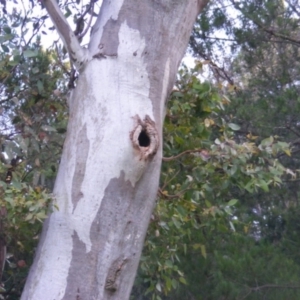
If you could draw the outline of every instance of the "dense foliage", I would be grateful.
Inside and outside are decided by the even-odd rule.
[[[226,107],[231,105],[227,97],[222,96],[218,90],[207,83],[201,84],[193,72],[199,69],[198,65],[194,70],[181,70],[177,89],[170,98],[165,127],[165,160],[163,168],[158,202],[149,231],[136,288],[141,287],[154,298],[159,299],[168,294],[170,299],[182,299],[188,291],[188,299],[239,299],[253,294],[254,300],[258,293],[263,296],[266,292],[256,287],[266,285],[270,288],[280,282],[284,286],[297,286],[296,276],[299,267],[294,265],[294,261],[273,246],[274,240],[266,236],[271,234],[271,219],[265,219],[266,215],[258,212],[258,197],[267,197],[283,185],[282,178],[294,179],[296,175],[293,171],[283,166],[277,158],[282,155],[290,155],[288,144],[271,137],[259,140],[251,134],[245,135],[243,143],[236,141],[240,139],[240,126],[234,123],[227,123],[222,116],[226,113]],[[273,216],[274,230],[279,230],[283,236],[286,224],[279,228],[284,218],[280,213],[278,207],[271,207],[271,201],[261,200],[262,205],[269,205],[269,214]],[[282,263],[281,273],[275,276],[278,266],[276,259]],[[256,266],[253,272],[253,278],[248,274],[250,266]],[[265,252],[271,252],[269,258],[261,254]],[[274,264],[270,265],[269,261],[274,255]],[[284,295],[274,291],[279,298]],[[292,294],[297,293],[297,289],[292,289]],[[245,254],[248,250],[248,257],[245,261]],[[172,290],[178,287],[177,292]],[[258,258],[263,261],[256,262]]]

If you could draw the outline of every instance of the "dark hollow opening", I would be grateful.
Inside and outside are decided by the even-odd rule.
[[[150,144],[150,139],[146,132],[143,130],[142,129],[141,134],[140,132],[138,139],[140,148],[141,147],[148,147]]]

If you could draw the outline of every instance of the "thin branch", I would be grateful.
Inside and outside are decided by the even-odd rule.
[[[273,36],[292,43],[298,45],[300,45],[300,40],[295,39],[277,32],[271,28],[267,28],[253,18],[248,15],[250,14],[245,14],[237,3],[234,2],[234,0],[231,0],[231,1],[235,8],[245,15],[250,20],[258,27],[262,30],[269,34]]]
[[[224,38],[208,36],[205,36],[205,39],[209,40],[224,41],[233,42],[237,42],[237,40],[232,38]],[[277,40],[273,39],[272,42],[273,43],[286,43],[286,40],[281,40],[283,39]],[[264,42],[270,42],[270,39],[262,38],[261,36],[260,40]]]
[[[35,28],[32,34],[32,36],[31,36],[26,44],[27,47],[31,42],[31,41],[35,36],[36,38],[37,33],[41,31],[40,30],[44,24],[45,22],[45,21],[43,18],[41,24],[39,24],[38,28]]]
[[[180,171],[176,172],[174,176],[172,176],[169,180],[164,182],[163,187],[162,185],[161,190],[164,190],[167,185],[176,177],[178,176],[176,175],[178,175]]]
[[[20,44],[22,43],[22,39],[23,40],[25,44],[26,44],[24,32],[24,28],[26,24],[27,18],[27,11],[24,4],[24,1],[21,1],[24,13],[24,18],[22,22],[20,30],[21,30]]]
[[[246,299],[251,293],[252,292],[251,288],[248,288],[248,291],[246,295],[242,298],[240,299],[242,300]]]
[[[194,153],[198,153],[202,151],[202,149],[198,149],[194,150],[187,150],[175,156],[167,157],[163,157],[162,160],[165,161],[171,161],[176,159],[184,155]]]
[[[57,0],[43,0],[43,3],[49,14],[65,46],[68,51],[70,58],[73,62],[78,70],[82,69],[82,68],[90,59],[88,50],[82,47],[81,46],[78,40],[67,21],[60,9],[56,1]]]
[[[61,59],[61,57],[59,53],[58,47],[57,46],[57,42],[55,42],[55,49],[57,56],[58,60],[57,61],[58,65],[63,69],[63,72],[69,76],[71,76],[71,71],[67,69],[65,65],[63,63]]]
[[[209,62],[208,66],[209,66],[217,82],[220,82],[220,79],[227,81],[230,85],[234,86],[234,82],[233,78],[231,78],[227,71],[226,71],[224,67],[219,67],[208,54],[202,53],[197,47],[195,52],[206,61]],[[191,37],[191,39],[192,43],[196,43],[196,39],[193,37]]]
[[[80,41],[87,33],[91,25],[92,19],[93,19],[94,9],[94,1],[91,1],[90,5],[89,6],[86,10],[86,11],[82,16],[83,19],[85,15],[89,12],[90,12],[90,16],[91,15],[89,19],[88,23],[84,31],[77,36]]]
[[[252,292],[256,292],[263,289],[275,288],[286,289],[300,289],[300,286],[296,285],[283,285],[269,284],[265,284],[265,285],[253,287],[247,287],[249,291],[244,297],[240,298],[242,300],[247,298]]]
[[[256,291],[267,288],[283,288],[296,289],[300,289],[300,286],[298,285],[282,285],[270,284],[266,284],[264,285],[251,288],[254,291]]]
[[[282,182],[299,182],[300,180],[300,179],[294,179],[290,180],[282,180]]]
[[[288,5],[292,8],[293,12],[296,13],[298,17],[300,17],[300,13],[297,9],[291,2],[292,1],[287,0]]]
[[[164,197],[170,199],[178,198],[184,194],[187,190],[189,190],[192,184],[193,183],[190,183],[187,188],[184,189],[176,194],[172,195],[170,195],[163,193],[163,192],[159,187],[158,192],[162,197]]]
[[[286,128],[292,132],[297,136],[300,137],[300,133],[295,130],[295,129],[289,126],[286,126]]]
[[[283,40],[285,40],[297,45],[300,45],[300,40],[295,39],[279,33],[275,31],[272,29],[268,29],[264,27],[264,26],[253,20],[252,20],[254,24],[255,24],[264,31],[275,37],[280,38]]]

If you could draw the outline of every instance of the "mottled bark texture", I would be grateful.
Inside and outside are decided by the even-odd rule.
[[[46,221],[36,256],[22,296],[22,300],[95,299],[128,299],[136,272],[146,232],[157,194],[162,155],[162,129],[166,99],[174,84],[177,70],[188,43],[189,36],[196,17],[207,1],[193,0],[186,1],[178,0],[126,0],[104,1],[96,23],[93,28],[88,49],[78,50],[78,44],[61,14],[57,14],[57,7],[54,0],[44,0],[49,13],[63,39],[68,45],[70,56],[79,68],[80,74],[76,87],[73,91],[70,100],[70,116],[64,149],[54,191],[56,204],[59,208]]]

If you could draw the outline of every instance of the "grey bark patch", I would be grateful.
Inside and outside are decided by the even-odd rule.
[[[145,232],[141,225],[145,218],[150,218],[151,209],[147,207],[149,204],[147,195],[144,195],[146,187],[137,185],[133,187],[129,180],[125,180],[125,174],[123,171],[118,178],[112,179],[105,190],[101,205],[91,227],[90,236],[92,243],[91,250],[86,254],[86,247],[84,243],[80,241],[76,232],[72,235],[73,243],[72,258],[68,275],[66,291],[63,300],[75,299],[79,289],[80,293],[80,299],[84,300],[97,299],[127,299],[129,295],[128,286],[131,286],[134,279],[138,261],[134,258],[140,255],[142,249]],[[149,180],[146,181],[146,186],[149,186]]]
[[[119,40],[119,38],[120,22],[116,21],[117,20],[110,19],[106,24],[103,29],[103,34],[100,42],[98,48],[100,49],[100,53],[104,55],[111,56],[116,56],[118,52]]]
[[[152,103],[154,119],[158,128],[162,128],[162,107],[161,102],[166,103],[166,98],[173,88],[176,77],[176,72],[188,42],[191,30],[197,15],[198,5],[197,0],[186,1],[186,3],[181,0],[154,0],[142,1],[124,0],[121,7],[116,20],[111,18],[104,25],[102,35],[97,41],[92,39],[96,36],[93,33],[89,48],[93,56],[100,53],[106,56],[116,56],[120,42],[119,37],[120,28],[124,23],[130,28],[137,30],[146,43],[145,48],[142,54],[146,67],[150,82],[150,90],[149,97]],[[111,1],[104,1],[100,12],[100,16],[110,11],[109,8],[112,3]],[[168,69],[162,68],[169,60]],[[95,23],[96,30],[100,24]],[[134,51],[131,59],[135,58]],[[165,77],[169,82],[164,82]],[[123,40],[126,42],[130,43],[130,41]],[[181,20],[176,22],[172,20]],[[120,57],[120,60],[124,59]]]
[[[104,299],[109,299],[111,295],[115,299],[128,299],[128,286],[131,286],[135,276],[136,269],[138,262],[135,258],[136,255],[140,255],[142,248],[145,232],[141,225],[145,218],[150,217],[147,201],[147,195],[145,195],[145,187],[138,184],[133,188],[129,180],[125,180],[125,173],[122,171],[119,178],[112,179],[106,189],[98,215],[95,219],[92,226],[91,237],[91,241],[95,240],[98,231],[101,237],[99,256],[103,258],[99,259],[98,270],[98,282],[101,282],[101,288],[104,289]],[[102,275],[101,271],[106,272]],[[94,242],[92,247],[96,246]]]
[[[83,196],[84,196],[81,190],[82,182],[83,182],[86,171],[86,164],[88,156],[89,151],[90,143],[87,137],[87,131],[86,124],[85,124],[78,134],[78,140],[76,146],[76,163],[75,170],[72,183],[72,195],[73,211],[74,211],[78,203]]]
[[[165,70],[160,66],[164,66],[169,58],[170,60],[166,98],[173,88],[178,67],[189,40],[190,32],[198,12],[196,1],[168,0],[159,0],[139,1],[125,0],[118,15],[118,21],[121,23],[125,22],[130,28],[138,30],[140,34],[146,41],[146,47],[143,53],[150,81],[150,90],[149,97],[152,101],[154,118],[158,128],[162,128],[161,111],[161,94],[163,87],[163,81]],[[182,20],[179,22],[173,22],[173,20]],[[156,34],[152,33],[155,27]],[[185,9],[182,9],[182,5],[185,5]]]
[[[65,293],[62,299],[68,300],[71,299],[93,299],[86,296],[90,294],[91,288],[94,292],[97,285],[95,273],[96,269],[92,267],[97,264],[97,256],[95,250],[91,251],[86,255],[86,247],[84,243],[80,241],[78,236],[75,231],[72,237],[73,241],[72,254],[72,259],[68,274],[68,279],[66,288]],[[78,281],[78,276],[81,277]],[[85,263],[83,263],[83,258]],[[95,299],[100,299],[96,297]]]

